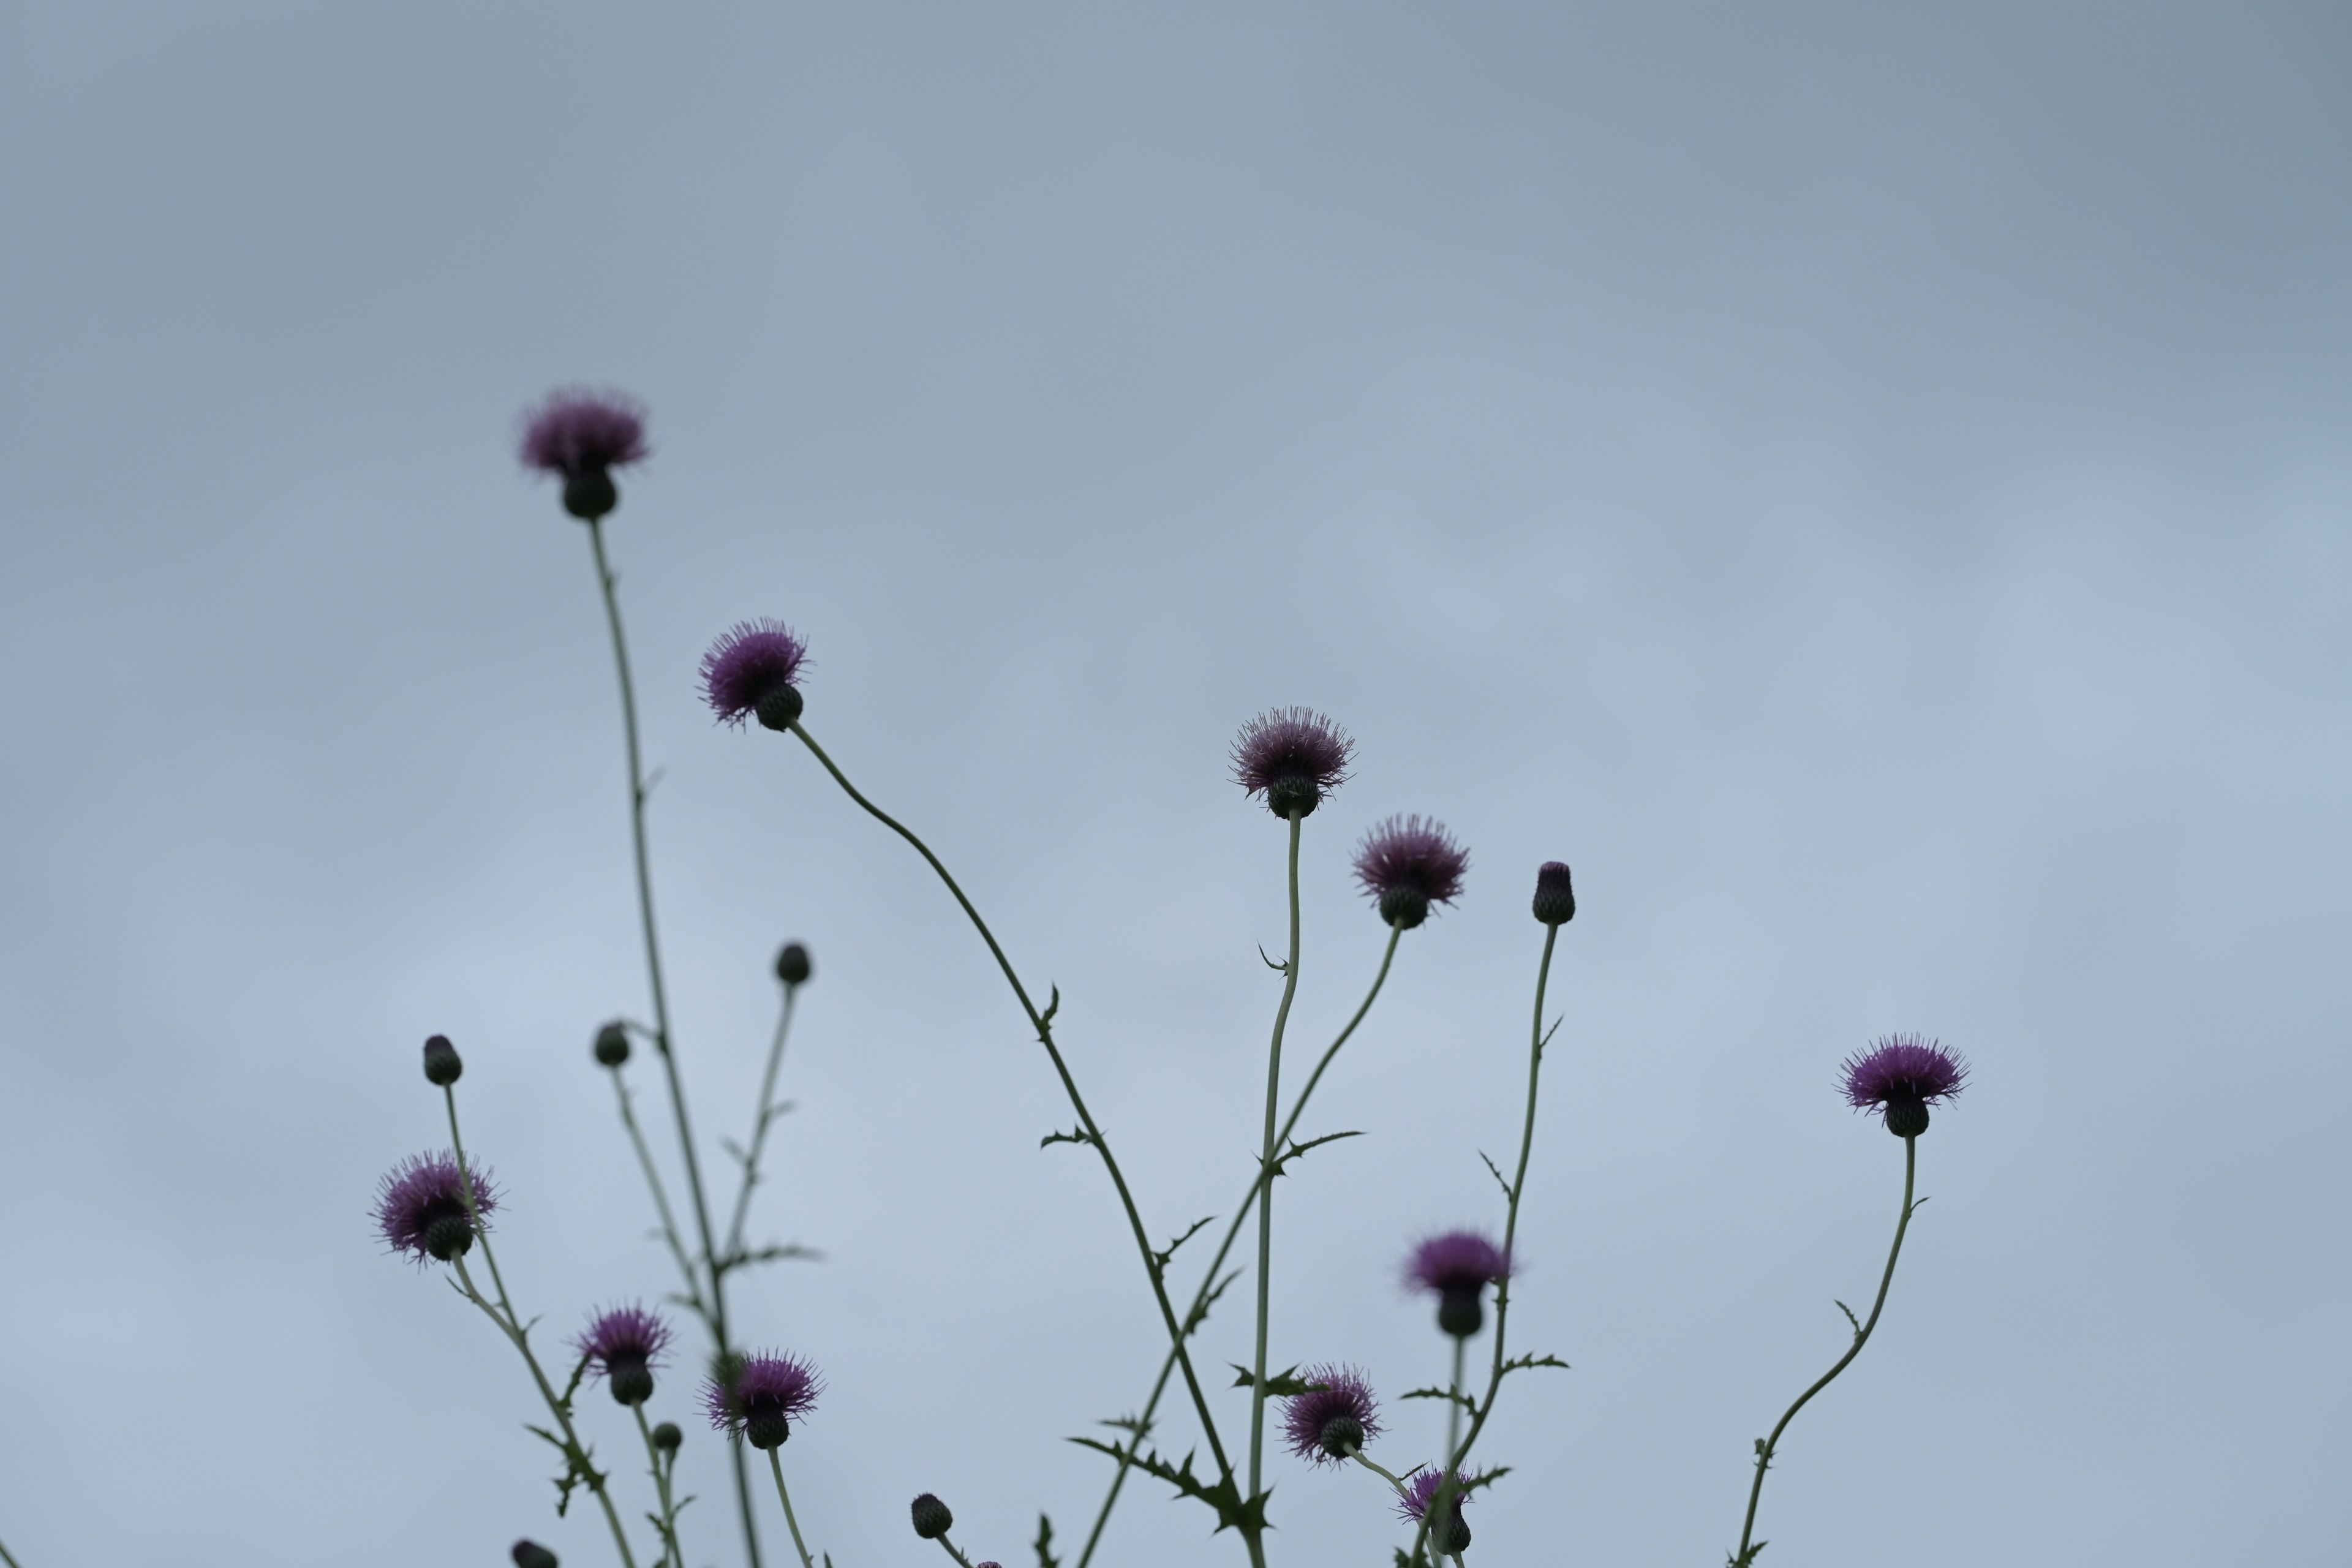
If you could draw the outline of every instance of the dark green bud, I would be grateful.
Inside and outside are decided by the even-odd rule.
[[[655,1426],[652,1431],[652,1438],[656,1447],[666,1453],[675,1454],[682,1445],[682,1431],[675,1423],[665,1421]]]
[[[938,1539],[945,1535],[953,1525],[953,1516],[948,1506],[934,1494],[925,1493],[914,1498],[910,1509],[913,1527],[919,1537],[928,1540]]]
[[[428,1038],[423,1047],[424,1072],[428,1082],[437,1087],[446,1087],[455,1083],[462,1074],[462,1061],[453,1044],[446,1036],[435,1035]]]
[[[806,983],[812,977],[813,966],[808,950],[800,942],[786,942],[775,959],[774,971],[779,980],[787,986],[797,986]]]
[[[1538,868],[1537,888],[1533,900],[1533,914],[1539,922],[1555,927],[1573,920],[1576,910],[1570,868],[1566,863],[1547,862]]]
[[[551,1551],[528,1539],[517,1541],[512,1549],[511,1557],[518,1568],[558,1568],[558,1557]]]
[[[595,1036],[593,1048],[595,1060],[607,1068],[618,1068],[630,1058],[631,1043],[627,1028],[617,1021],[602,1026]]]

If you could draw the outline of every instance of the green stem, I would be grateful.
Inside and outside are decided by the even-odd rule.
[[[677,1541],[676,1527],[677,1508],[673,1500],[673,1479],[662,1451],[656,1444],[641,1404],[631,1407],[644,1442],[656,1487],[661,1511],[659,1526],[665,1545],[666,1561],[669,1568],[685,1568],[685,1561]]]
[[[1349,1456],[1389,1482],[1400,1496],[1407,1495],[1408,1488],[1403,1479],[1370,1459],[1359,1449],[1352,1449]]]
[[[798,986],[787,983],[759,1095],[759,1111],[744,1158],[741,1182],[729,1231],[728,1244],[719,1267],[721,1271],[738,1266],[742,1259],[744,1229],[752,1192],[758,1182],[758,1166],[768,1131],[777,1115],[773,1097],[794,1008]]]
[[[664,1237],[681,1273],[692,1310],[709,1324],[710,1315],[701,1295],[700,1279],[685,1251],[667,1199],[666,1190],[633,1110],[632,1100],[619,1067],[610,1069],[621,1117],[653,1196]]]
[[[1524,1191],[1535,1129],[1541,1062],[1549,1037],[1543,1025],[1548,984],[1559,927],[1548,921],[1532,1010],[1529,1066],[1521,1147],[1507,1196],[1504,1253],[1507,1262],[1514,1258],[1517,1220]],[[1495,1336],[1490,1377],[1486,1395],[1474,1413],[1469,1429],[1457,1449],[1449,1437],[1447,1471],[1458,1475],[1494,1408],[1506,1371],[1506,1347],[1512,1274],[1508,1270],[1497,1286]],[[1418,1557],[1426,1522],[1416,1535],[1414,1552]]]
[[[1868,1317],[1856,1331],[1850,1349],[1823,1374],[1801,1394],[1758,1447],[1756,1470],[1747,1510],[1738,1552],[1733,1563],[1743,1566],[1751,1563],[1755,1553],[1750,1545],[1764,1477],[1781,1435],[1796,1414],[1853,1361],[1869,1338],[1883,1310],[1907,1226],[1915,1208],[1916,1137],[1905,1138],[1905,1181],[1902,1208],[1879,1289]]]
[[[861,794],[800,723],[794,722],[791,729],[856,804],[914,847],[943,882],[986,944],[1035,1032],[1079,1120],[1086,1142],[1095,1148],[1113,1184],[1142,1259],[1168,1334],[1221,1476],[1231,1479],[1233,1472],[1185,1344],[1186,1330],[1179,1323],[1166,1290],[1161,1271],[1124,1174],[1087,1105],[1051,1033],[1050,1020],[1037,1009],[989,927],[940,860],[919,837]],[[1254,1531],[1244,1531],[1254,1563],[1263,1563],[1262,1551]]]
[[[1277,1134],[1277,1143],[1289,1142],[1313,1092],[1339,1051],[1364,1019],[1383,986],[1402,933],[1402,928],[1392,924],[1375,978],[1358,1009],[1321,1057]],[[1253,1209],[1261,1189],[1272,1180],[1270,1173],[1262,1168],[1239,1205],[1191,1304],[1185,1321],[1187,1334],[1198,1326],[1219,1272]],[[1076,1566],[1087,1568],[1131,1467],[1131,1459],[1122,1457]],[[1139,1420],[1147,1429],[1177,1363],[1172,1348],[1165,1359]]]
[[[775,1483],[793,1543],[804,1568],[815,1568],[797,1524],[781,1468],[780,1447],[768,1449]]]
[[[940,1544],[955,1562],[966,1568],[974,1568],[968,1558],[960,1549],[957,1549],[943,1532],[937,1539]]]
[[[655,1023],[656,1042],[667,1083],[710,1287],[705,1315],[722,1357],[730,1350],[721,1270],[718,1268],[712,1227],[685,1096],[673,1051],[673,1039],[651,888],[646,812],[647,795],[633,680],[617,596],[617,584],[607,559],[600,517],[587,522],[593,559],[610,632],[623,712],[630,788],[632,837],[639,911]],[[751,1568],[760,1568],[760,1554],[747,1478],[740,1452],[735,1458],[736,1490]]]
[[[5,1564],[6,1568],[22,1568],[16,1558],[9,1553],[4,1544],[0,1544],[0,1564]]]
[[[1287,889],[1288,893],[1288,947],[1284,986],[1269,1046],[1260,1173],[1273,1171],[1276,1146],[1281,1047],[1297,988],[1301,950],[1301,917],[1298,868],[1304,814],[1295,811],[1288,816]],[[1255,1331],[1251,1409],[1248,1498],[1255,1499],[1262,1490],[1265,1405],[1270,1315],[1273,1181],[1263,1175],[1257,1185],[1258,1237]]]

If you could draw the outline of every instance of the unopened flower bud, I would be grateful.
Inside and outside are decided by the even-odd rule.
[[[914,1499],[910,1507],[913,1527],[919,1537],[928,1540],[941,1538],[953,1525],[953,1516],[948,1506],[935,1495],[924,1492]]]
[[[511,1557],[518,1568],[558,1568],[558,1557],[551,1551],[528,1539],[517,1541],[511,1551]]]
[[[813,965],[807,948],[798,941],[783,944],[775,961],[774,971],[779,980],[787,986],[797,986],[807,982],[813,974]]]
[[[1576,909],[1570,868],[1566,863],[1546,862],[1539,868],[1532,908],[1535,918],[1541,923],[1556,927],[1573,919]]]
[[[616,1021],[604,1025],[598,1031],[593,1041],[594,1060],[607,1068],[618,1068],[629,1059],[631,1053],[631,1042],[626,1026]]]
[[[446,1087],[457,1081],[462,1074],[462,1061],[453,1044],[446,1036],[435,1035],[428,1038],[423,1047],[424,1072],[428,1082],[436,1086]]]
[[[655,1426],[652,1432],[652,1439],[656,1447],[666,1453],[675,1454],[682,1444],[682,1431],[675,1423],[665,1421]]]

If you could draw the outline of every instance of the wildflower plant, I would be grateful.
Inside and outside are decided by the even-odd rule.
[[[1578,912],[1570,866],[1549,860],[1536,868],[1530,911],[1543,933],[1535,970],[1517,1152],[1510,1172],[1486,1162],[1502,1196],[1499,1231],[1473,1226],[1426,1233],[1408,1247],[1400,1274],[1408,1291],[1433,1302],[1445,1377],[1398,1396],[1444,1407],[1444,1445],[1434,1460],[1395,1468],[1369,1451],[1396,1427],[1366,1369],[1312,1355],[1277,1369],[1271,1308],[1276,1283],[1276,1183],[1317,1149],[1357,1131],[1299,1137],[1307,1106],[1381,995],[1405,938],[1466,895],[1470,853],[1438,819],[1420,813],[1388,816],[1360,831],[1349,864],[1386,932],[1360,1001],[1295,1084],[1284,1073],[1302,979],[1301,841],[1349,781],[1357,742],[1328,716],[1307,706],[1271,707],[1240,727],[1229,754],[1232,781],[1280,824],[1287,924],[1279,996],[1269,1022],[1255,1151],[1229,1208],[1161,1240],[1056,1037],[1059,987],[1034,990],[935,848],[860,788],[806,724],[810,641],[782,621],[761,616],[730,625],[709,644],[696,678],[662,688],[680,697],[690,684],[717,723],[788,737],[859,811],[916,852],[989,952],[1072,1116],[1040,1142],[1087,1150],[1107,1182],[1157,1321],[1150,1385],[1103,1436],[1072,1439],[1109,1461],[1102,1496],[1069,1568],[1091,1568],[1128,1482],[1139,1474],[1201,1506],[1254,1568],[1273,1555],[1268,1441],[1313,1470],[1363,1472],[1407,1535],[1395,1552],[1400,1568],[1462,1567],[1473,1536],[1465,1510],[1508,1470],[1470,1466],[1504,1388],[1518,1373],[1567,1366],[1557,1355],[1512,1350],[1510,1321],[1544,1061],[1562,1021],[1547,1005],[1560,935]],[[745,1560],[760,1568],[761,1533],[749,1455],[764,1454],[796,1560],[816,1568],[783,1473],[782,1450],[814,1413],[824,1384],[814,1362],[791,1352],[747,1350],[727,1291],[736,1271],[808,1251],[750,1242],[750,1206],[782,1103],[775,1098],[795,1009],[815,970],[805,945],[785,943],[772,964],[780,1002],[747,1139],[727,1147],[737,1166],[732,1205],[716,1203],[693,1129],[656,926],[636,689],[604,530],[620,498],[614,475],[646,456],[644,409],[618,394],[559,393],[528,416],[520,449],[526,466],[562,480],[562,507],[586,527],[619,688],[637,926],[649,1019],[610,1016],[591,1037],[674,1273],[667,1297],[701,1331],[699,1402],[709,1428],[725,1441]],[[648,1411],[668,1394],[677,1326],[640,1300],[588,1313],[567,1377],[551,1375],[498,1268],[488,1217],[510,1224],[526,1205],[467,1160],[455,1094],[464,1066],[453,1043],[437,1035],[425,1047],[425,1076],[445,1099],[449,1148],[405,1158],[383,1178],[373,1216],[383,1244],[425,1268],[444,1265],[457,1293],[489,1319],[520,1354],[549,1420],[530,1429],[559,1452],[558,1513],[584,1488],[604,1514],[622,1568],[636,1568],[635,1548],[574,1407],[583,1387],[600,1383],[630,1415],[651,1488],[649,1563],[685,1568],[676,1483],[686,1428]],[[1891,1036],[1843,1064],[1840,1089],[1851,1106],[1874,1114],[1905,1145],[1904,1203],[1875,1301],[1844,1354],[1759,1440],[1735,1568],[1750,1568],[1765,1543],[1753,1536],[1764,1476],[1793,1416],[1857,1356],[1880,1318],[1914,1205],[1916,1144],[1933,1108],[1960,1093],[1969,1070],[1955,1054],[1916,1036]],[[642,1047],[658,1064],[685,1192],[681,1205],[638,1116],[628,1075]],[[1222,1388],[1201,1343],[1204,1327],[1246,1273],[1249,1362]],[[947,1503],[927,1491],[909,1505],[914,1531],[970,1568]],[[1033,1550],[1040,1568],[1063,1568],[1050,1516],[1041,1513]],[[1195,1444],[1180,1462],[1160,1437],[1171,1422],[1190,1426]],[[522,1540],[514,1558],[542,1568],[553,1555]]]

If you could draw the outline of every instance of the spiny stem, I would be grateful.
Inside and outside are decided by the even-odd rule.
[[[1905,1181],[1902,1208],[1877,1294],[1866,1321],[1855,1331],[1853,1342],[1846,1352],[1821,1377],[1802,1393],[1777,1423],[1758,1450],[1756,1468],[1736,1563],[1748,1564],[1754,1559],[1750,1544],[1763,1480],[1781,1435],[1796,1414],[1855,1359],[1872,1333],[1884,1308],[1908,1222],[1915,1208],[1916,1137],[1906,1137],[1905,1142]]]
[[[712,1319],[701,1293],[700,1279],[686,1253],[671,1211],[665,1188],[633,1110],[633,1102],[619,1067],[610,1069],[621,1117],[652,1194],[664,1237],[679,1268],[692,1309],[709,1326]]]
[[[730,1348],[725,1304],[723,1272],[717,1268],[717,1252],[685,1095],[677,1066],[652,894],[646,814],[647,797],[633,679],[618,602],[616,580],[609,565],[600,517],[587,522],[594,563],[610,632],[623,713],[630,787],[632,837],[638,903],[657,1048],[667,1083],[710,1287],[705,1316],[722,1357]],[[735,1457],[735,1480],[741,1521],[751,1568],[760,1568],[760,1552],[743,1461],[739,1452]]]
[[[1276,1149],[1281,1048],[1297,984],[1301,948],[1301,919],[1298,866],[1304,814],[1294,810],[1288,816],[1287,891],[1288,900],[1288,947],[1284,986],[1269,1046],[1260,1180],[1257,1186],[1258,1240],[1255,1332],[1251,1407],[1248,1497],[1256,1498],[1262,1488],[1265,1380],[1270,1321],[1272,1178]]]
[[[761,1087],[758,1113],[743,1163],[741,1180],[720,1269],[734,1268],[740,1260],[743,1249],[743,1236],[750,1202],[758,1180],[758,1166],[767,1132],[777,1114],[773,1096],[793,1012],[798,985],[789,983],[784,985],[784,994]]]
[[[799,1530],[781,1468],[780,1447],[768,1449],[775,1483],[793,1543],[804,1568],[815,1568]]]
[[[1221,1476],[1231,1479],[1233,1471],[1185,1344],[1186,1331],[1177,1321],[1140,1215],[1122,1172],[1081,1094],[1051,1034],[1050,1021],[1039,1012],[989,927],[940,860],[918,836],[864,795],[797,721],[790,728],[854,802],[914,847],[941,879],[986,944],[1045,1048],[1087,1137],[1097,1152],[1113,1183],[1141,1258],[1168,1334]],[[1264,1562],[1255,1531],[1244,1530],[1254,1563]]]
[[[1541,1061],[1549,1038],[1543,1024],[1549,977],[1560,926],[1547,921],[1532,1015],[1528,1079],[1520,1152],[1507,1196],[1504,1255],[1507,1265],[1514,1257],[1517,1220],[1524,1193],[1535,1128]],[[1494,1407],[1506,1371],[1506,1349],[1512,1270],[1507,1268],[1496,1292],[1495,1336],[1490,1377],[1486,1395],[1473,1415],[1471,1424],[1457,1450],[1449,1438],[1447,1471],[1458,1475]],[[1415,1553],[1426,1531],[1426,1524],[1416,1536]]]
[[[631,1406],[643,1439],[656,1486],[661,1510],[660,1531],[665,1543],[666,1558],[670,1568],[685,1568],[685,1561],[677,1541],[676,1527],[677,1510],[673,1500],[672,1475],[645,1416],[643,1404]]]
[[[1334,1058],[1364,1019],[1385,984],[1403,928],[1392,924],[1376,975],[1361,1004],[1321,1057],[1285,1121],[1277,1137],[1277,1143],[1290,1142],[1309,1099]],[[1260,1191],[1272,1180],[1271,1172],[1262,1168],[1242,1203],[1236,1206],[1231,1223],[1197,1289],[1185,1321],[1188,1333],[1196,1327],[1216,1278],[1254,1207]],[[1131,1467],[1131,1458],[1124,1452],[1076,1568],[1087,1568]],[[1165,1359],[1139,1421],[1148,1426],[1177,1363],[1172,1348]]]

